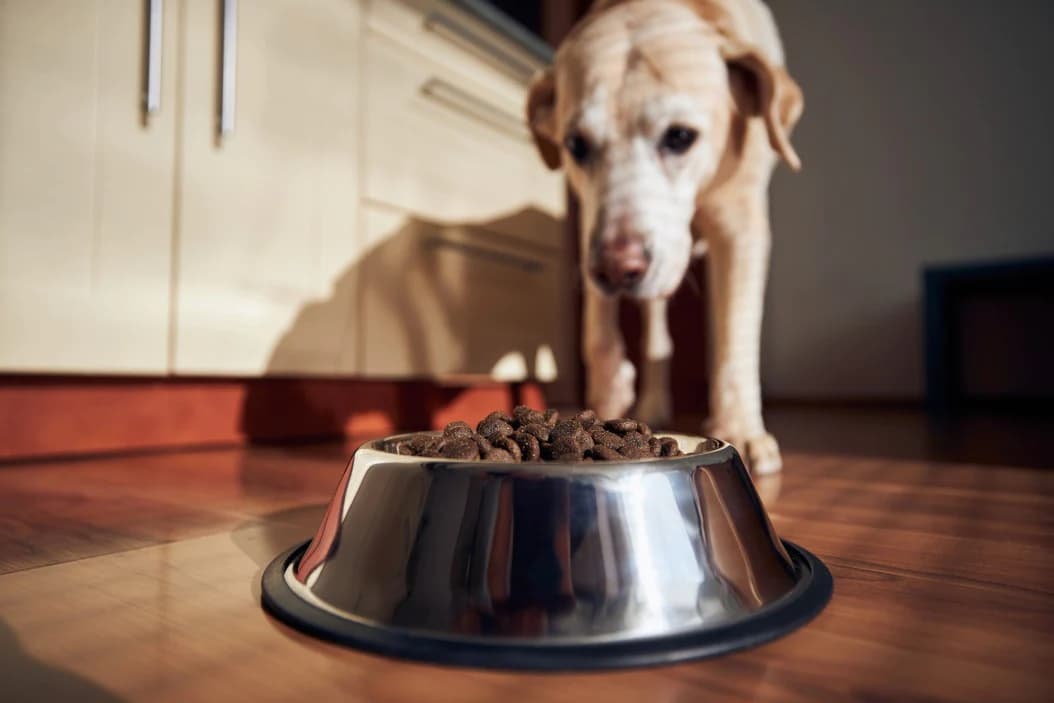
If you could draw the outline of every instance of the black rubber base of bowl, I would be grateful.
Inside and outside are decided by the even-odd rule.
[[[358,623],[340,617],[306,602],[289,587],[284,576],[287,567],[299,557],[307,547],[306,543],[281,554],[270,563],[262,577],[262,604],[266,610],[297,629],[318,637],[382,655],[439,664],[501,669],[548,671],[593,670],[663,665],[716,656],[759,645],[787,634],[807,623],[825,607],[833,592],[833,578],[824,564],[808,551],[784,540],[784,545],[799,571],[801,580],[789,594],[748,617],[727,625],[664,636],[568,645],[519,644],[491,641],[448,639]]]

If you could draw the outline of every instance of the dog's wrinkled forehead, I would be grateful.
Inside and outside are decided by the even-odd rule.
[[[677,2],[625,3],[602,13],[582,27],[561,49],[556,58],[558,129],[565,134],[574,128],[599,141],[639,131],[650,132],[653,123],[664,123],[678,113],[708,114],[727,99],[727,70],[719,52],[720,40],[716,30],[690,8]]]

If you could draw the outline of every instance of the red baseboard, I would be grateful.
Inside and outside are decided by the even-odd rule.
[[[477,420],[494,409],[509,409],[518,402],[543,407],[546,399],[536,384],[489,384],[466,386],[447,386],[425,381],[395,381],[281,378],[255,379],[118,378],[102,377],[0,375],[0,460],[260,441],[281,441],[348,436],[382,435],[396,430],[438,427],[454,419]]]

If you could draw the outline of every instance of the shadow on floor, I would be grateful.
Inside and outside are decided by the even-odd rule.
[[[5,621],[0,620],[0,700],[16,703],[27,703],[34,702],[49,703],[65,701],[81,703],[118,703],[124,700],[95,683],[72,672],[52,666],[32,656],[22,648],[15,632]]]
[[[257,566],[251,581],[250,588],[254,600],[259,601],[261,594],[261,580],[263,571],[276,556],[290,548],[311,538],[322,521],[327,503],[314,503],[273,512],[256,519],[247,521],[237,526],[231,533],[231,540],[239,549],[254,561]]]

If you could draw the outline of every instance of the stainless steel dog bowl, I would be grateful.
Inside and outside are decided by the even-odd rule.
[[[675,436],[688,456],[624,462],[496,464],[401,456],[381,451],[383,439],[363,445],[353,457],[314,539],[275,558],[263,575],[262,604],[277,617],[311,634],[384,654],[434,662],[515,669],[589,669],[660,664],[714,655],[766,642],[799,627],[821,611],[832,594],[831,574],[814,555],[777,537],[739,456],[730,444],[699,437]]]

